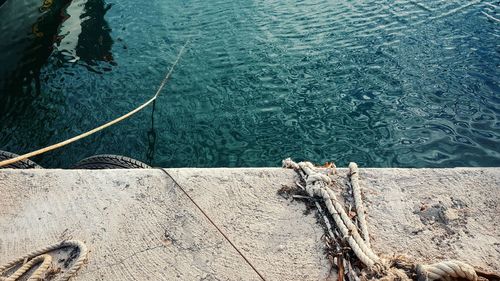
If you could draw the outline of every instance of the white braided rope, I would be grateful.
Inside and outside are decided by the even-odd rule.
[[[358,220],[359,227],[361,231],[364,240],[367,246],[371,247],[369,239],[369,233],[366,221],[364,203],[363,205],[361,194],[361,188],[359,184],[359,172],[357,164],[353,162],[349,163],[350,174],[351,186],[352,186],[355,208]]]
[[[10,281],[14,281],[30,270],[30,269],[41,262],[41,265],[33,272],[28,280],[40,280],[43,274],[48,270],[50,266],[52,261],[52,257],[48,255],[39,255],[32,259],[28,262],[23,265],[7,278],[3,278],[0,280]]]
[[[65,247],[75,247],[79,249],[79,255],[77,260],[73,264],[57,281],[66,281],[70,279],[83,264],[85,262],[88,252],[86,245],[82,242],[78,240],[67,240],[65,241],[59,242],[40,249],[36,250],[21,257],[11,261],[0,267],[0,276],[4,275],[7,270],[18,264],[23,264],[22,266],[9,276],[5,277],[0,277],[0,281],[15,281],[31,268],[43,261],[41,266],[32,274],[28,280],[39,280],[43,274],[45,274],[49,268],[52,259],[47,253]]]
[[[307,177],[304,179],[306,182],[306,190],[311,197],[315,196],[323,198],[324,202],[336,225],[340,232],[347,241],[359,260],[369,268],[375,269],[393,277],[392,279],[406,280],[410,280],[403,271],[397,268],[387,268],[389,263],[376,255],[372,250],[369,241],[369,234],[366,222],[365,211],[361,196],[361,189],[359,183],[359,171],[356,163],[349,163],[351,182],[353,190],[353,194],[358,220],[363,236],[362,238],[353,222],[348,216],[344,208],[336,198],[335,194],[328,186],[332,180],[324,174],[317,172],[313,164],[309,162],[299,162],[298,164],[289,158],[282,161],[283,168],[291,168],[298,171],[303,171]],[[477,281],[477,274],[474,268],[466,263],[454,260],[449,260],[429,265],[417,265],[416,270],[419,277],[419,281],[431,281],[440,279],[447,280],[460,277],[473,281]]]
[[[450,280],[450,277],[455,278],[461,277],[472,281],[476,281],[478,277],[474,268],[471,266],[463,262],[455,260],[450,260],[428,265],[417,265],[417,272],[420,277],[419,280],[427,280],[429,281],[441,279],[446,280]]]

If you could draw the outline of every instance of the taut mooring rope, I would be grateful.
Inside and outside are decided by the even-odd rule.
[[[183,46],[179,52],[175,60],[170,69],[160,84],[154,96],[150,99],[141,105],[129,112],[111,121],[93,129],[81,134],[71,138],[63,141],[32,152],[28,153],[6,160],[0,161],[0,167],[4,166],[35,156],[51,151],[69,144],[91,135],[115,124],[128,118],[141,110],[156,100],[167,81],[170,77],[175,67],[179,61],[185,49],[189,43],[191,39],[188,39]]]

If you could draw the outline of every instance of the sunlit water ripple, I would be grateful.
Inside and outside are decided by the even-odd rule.
[[[157,166],[171,167],[190,166],[277,166],[285,156],[322,162],[333,160],[340,166],[354,160],[363,166],[398,167],[500,166],[500,90],[499,83],[500,47],[500,1],[303,1],[203,1],[106,1],[100,0],[58,1],[46,10],[31,7],[44,1],[8,0],[0,8],[1,59],[6,62],[0,65],[0,149],[22,153],[68,138],[122,114],[140,104],[152,95],[181,47],[189,37],[192,41],[154,109],[149,108],[123,123],[80,142],[36,158],[43,165],[49,167],[65,167],[87,156],[102,153],[127,155]]]

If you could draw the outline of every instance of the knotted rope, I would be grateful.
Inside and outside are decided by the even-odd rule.
[[[373,267],[376,265],[381,265],[381,260],[370,248],[359,234],[357,228],[348,216],[343,207],[336,198],[334,193],[328,186],[332,180],[324,174],[316,172],[312,163],[308,162],[301,162],[297,164],[290,159],[283,160],[283,166],[287,168],[292,168],[296,170],[302,170],[306,175],[306,191],[310,197],[319,196],[317,197],[322,197],[329,212],[332,216],[341,234],[347,241],[357,256],[363,263],[369,267]]]
[[[76,240],[68,240],[56,243],[29,253],[2,266],[0,266],[0,281],[13,281],[17,280],[35,266],[41,263],[41,264],[30,276],[27,280],[40,280],[51,271],[49,271],[52,261],[52,257],[46,253],[66,247],[73,247],[78,248],[79,251],[77,260],[73,264],[57,281],[67,281],[76,273],[86,260],[88,252],[87,248],[83,242]],[[19,264],[23,264],[17,270],[8,276],[4,276],[8,270]]]
[[[353,221],[347,214],[344,208],[337,199],[333,191],[329,186],[333,180],[327,175],[318,171],[311,162],[301,162],[297,163],[289,158],[282,161],[283,168],[290,168],[299,171],[306,183],[305,189],[309,196],[314,197],[321,197],[341,234],[360,261],[367,266],[368,271],[385,280],[412,280],[402,269],[396,268],[390,260],[383,259],[373,252],[370,245],[368,228],[366,222],[364,206],[361,195],[361,189],[359,183],[359,172],[357,164],[352,162],[349,164],[351,185],[353,190],[355,209],[361,234],[359,233],[358,228]],[[475,269],[471,266],[462,262],[453,260],[449,260],[429,265],[418,264],[413,266],[419,280],[422,281],[426,280],[430,281],[439,279],[448,280],[459,277],[474,281],[478,279]]]

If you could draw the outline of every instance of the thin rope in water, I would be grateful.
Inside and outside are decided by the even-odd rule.
[[[253,270],[263,281],[267,281],[264,277],[257,269],[249,260],[235,245],[229,238],[215,223],[208,215],[194,200],[187,192],[166,170],[162,168],[158,168],[163,172],[170,178],[171,178],[174,182],[189,199],[196,207],[205,217],[217,230],[224,238],[237,252]]]
[[[51,151],[69,144],[84,138],[102,130],[126,119],[143,109],[156,100],[160,93],[163,88],[173,72],[174,68],[178,63],[186,48],[190,42],[190,39],[188,39],[183,46],[179,52],[175,60],[170,69],[160,84],[154,96],[150,99],[141,105],[129,112],[111,121],[93,129],[81,134],[71,138],[55,144],[9,159],[0,161],[0,167],[4,166],[42,154]]]

